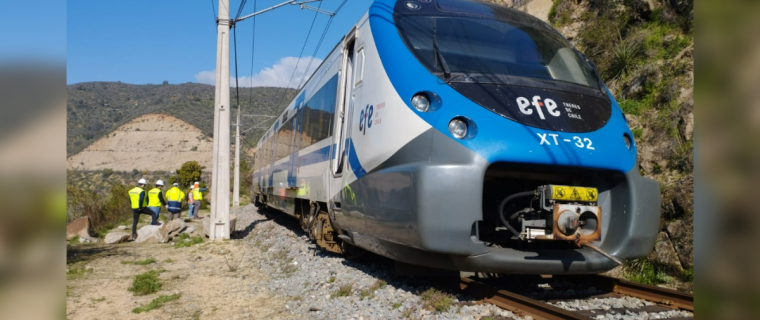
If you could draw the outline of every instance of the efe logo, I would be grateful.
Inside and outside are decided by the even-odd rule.
[[[551,115],[556,117],[560,116],[560,112],[558,109],[557,103],[551,99],[546,99],[542,102],[540,96],[533,96],[531,101],[524,97],[518,97],[516,101],[520,110],[524,114],[529,115],[533,114],[533,109],[529,107],[532,105],[536,110],[541,120],[546,119],[542,110],[545,106],[547,112]]]

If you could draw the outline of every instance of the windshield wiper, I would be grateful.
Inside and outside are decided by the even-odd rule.
[[[437,19],[434,19],[433,26],[433,46],[434,52],[436,56],[436,59],[440,64],[443,70],[445,79],[450,81],[451,77],[451,72],[447,63],[442,53],[439,48],[437,40],[437,32],[436,23]]]

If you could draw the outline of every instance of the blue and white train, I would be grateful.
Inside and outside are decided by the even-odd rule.
[[[323,249],[344,254],[364,249],[405,263],[443,269],[497,273],[548,274],[602,273],[616,266],[619,260],[646,256],[654,246],[659,224],[660,202],[658,182],[639,176],[636,146],[623,112],[599,76],[595,66],[551,26],[523,12],[485,2],[469,0],[377,0],[333,50],[303,88],[256,145],[253,195],[258,206],[270,207],[294,216]]]

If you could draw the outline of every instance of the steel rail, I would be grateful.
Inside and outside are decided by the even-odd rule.
[[[589,320],[592,318],[577,314],[571,311],[565,310],[546,303],[504,290],[500,290],[496,288],[477,281],[462,277],[460,280],[460,288],[464,293],[474,297],[484,299],[484,301],[521,315],[530,315],[533,319],[544,320],[565,319],[582,320]]]
[[[563,276],[559,278],[572,282],[592,286],[601,290],[613,292],[623,295],[636,297],[663,305],[671,306],[676,308],[693,312],[694,310],[694,299],[693,294],[684,293],[676,290],[641,284],[601,275],[580,275],[576,276]]]

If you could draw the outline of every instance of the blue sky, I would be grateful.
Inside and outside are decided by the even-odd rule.
[[[173,84],[189,82],[213,83],[216,57],[216,27],[212,4],[218,14],[218,0],[205,1],[169,0],[154,1],[144,0],[129,1],[69,0],[66,6],[66,38],[67,84],[94,81],[119,81],[135,84],[160,84],[165,80]],[[289,5],[257,16],[256,20],[255,59],[253,63],[253,78],[251,78],[251,54],[253,17],[237,25],[238,69],[243,84],[286,86],[295,65],[315,13]],[[368,10],[371,0],[349,0],[335,17],[311,68],[315,68],[349,29]],[[330,17],[319,13],[304,53],[305,58],[311,55]],[[285,0],[248,0],[243,14],[254,13],[254,1],[258,10],[280,3]],[[322,9],[334,11],[344,0],[323,0]],[[235,16],[241,0],[230,0],[231,16]],[[308,60],[301,60],[298,75],[304,76]],[[234,76],[234,68],[230,74]]]
[[[0,13],[0,62],[5,61],[30,60],[41,61],[39,60],[61,63],[65,61],[66,55],[66,2],[59,0],[36,0],[34,1],[4,1]]]

